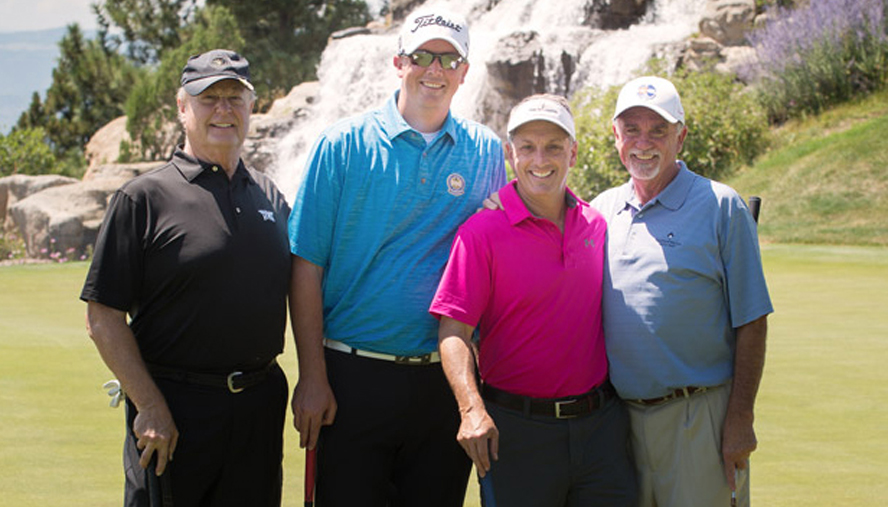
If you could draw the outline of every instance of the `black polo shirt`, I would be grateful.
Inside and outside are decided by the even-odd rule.
[[[286,230],[290,206],[268,177],[246,167],[241,160],[231,181],[222,168],[197,160],[178,149],[170,163],[126,183],[113,195],[97,240],[93,258],[81,296],[84,301],[94,301],[130,313],[131,325],[145,362],[199,372],[227,373],[235,369],[252,370],[267,363],[283,351],[291,261]]]

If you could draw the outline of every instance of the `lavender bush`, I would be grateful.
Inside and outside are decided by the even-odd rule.
[[[888,76],[888,40],[884,0],[812,0],[796,9],[773,7],[768,12],[769,21],[761,28],[750,33],[749,39],[757,54],[757,61],[741,70],[740,77],[746,81],[757,85],[758,95],[772,122],[781,122],[791,117],[818,112],[828,105],[847,100],[857,94],[866,93],[883,86]]]

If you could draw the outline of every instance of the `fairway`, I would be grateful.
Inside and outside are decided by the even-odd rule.
[[[875,248],[763,245],[764,265],[776,312],[770,319],[768,355],[757,408],[758,451],[752,456],[753,503],[759,507],[818,506],[881,506],[888,497],[888,372],[883,363],[888,359],[888,248]],[[123,409],[111,409],[101,385],[111,377],[84,331],[84,304],[77,299],[87,267],[84,263],[0,266],[0,506],[119,506],[122,502],[122,461]],[[302,506],[302,455],[288,415],[286,431],[284,506]],[[292,338],[288,337],[287,350],[280,360],[293,386],[296,376]],[[472,481],[466,506],[478,507],[477,485]]]

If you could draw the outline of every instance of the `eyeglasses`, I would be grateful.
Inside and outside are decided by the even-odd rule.
[[[443,68],[454,70],[458,68],[460,64],[464,63],[465,59],[457,53],[434,53],[420,50],[404,56],[408,56],[413,64],[425,68],[431,66],[433,62],[437,59]]]

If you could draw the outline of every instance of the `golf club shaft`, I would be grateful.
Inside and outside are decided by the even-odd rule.
[[[314,507],[314,490],[316,478],[316,456],[317,450],[316,449],[306,449],[305,462],[304,489],[304,503],[305,507]]]

